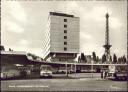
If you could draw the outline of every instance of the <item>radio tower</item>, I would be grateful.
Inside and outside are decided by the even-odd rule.
[[[105,48],[105,52],[106,60],[109,64],[110,62],[110,47],[113,45],[110,45],[109,40],[109,14],[107,12],[106,17],[106,26],[105,39],[105,45],[102,46]]]

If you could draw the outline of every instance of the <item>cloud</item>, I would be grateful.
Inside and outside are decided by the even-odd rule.
[[[112,17],[111,19],[110,17],[110,27],[116,29],[122,27],[122,23],[116,18]]]
[[[68,10],[77,10],[75,9],[79,6],[78,5],[75,1],[71,2],[68,2],[66,6],[71,8],[68,8]]]
[[[26,51],[29,52],[41,57],[42,57],[43,50],[41,49],[43,48],[31,48]]]
[[[81,39],[91,40],[92,38],[92,36],[84,32],[80,32],[80,35]]]
[[[112,14],[112,12],[109,8],[109,11],[106,6],[95,6],[95,8],[94,6],[90,12],[89,10],[87,14],[86,11],[84,14],[85,18],[84,16],[85,21],[87,19],[91,20],[90,19],[94,21],[104,21],[105,17],[104,17],[107,12],[110,14]]]
[[[105,6],[95,6],[97,7],[93,7],[92,11],[87,12],[89,13],[84,13],[83,17],[84,16],[85,16],[84,19],[87,20],[94,20],[91,22],[96,21],[97,23],[100,22],[100,24],[102,20],[102,22],[106,20],[105,18],[105,14],[108,13],[110,15],[109,19],[110,24],[109,22],[111,28],[117,29],[118,28],[122,26],[122,24],[119,20],[118,18],[111,16],[112,14],[113,16],[112,12],[113,13],[111,9],[109,7],[109,9]]]
[[[12,2],[2,1],[2,7],[1,11],[2,9],[1,13],[2,11],[1,16],[2,17],[1,22],[2,28],[6,30],[7,31],[18,33],[22,33],[24,30],[24,29],[21,24],[25,25],[23,24],[27,23],[27,16],[24,10],[20,4],[20,3],[16,1],[14,2]]]
[[[8,32],[9,31],[17,33],[22,33],[24,30],[22,27],[17,24],[13,22],[7,21],[7,23],[6,21],[4,25],[6,26]]]
[[[21,22],[27,22],[27,16],[24,10],[20,4],[20,3],[16,1],[14,2],[10,2],[8,3],[9,11],[8,12],[16,19]]]
[[[78,6],[77,2],[73,1],[72,2],[68,1],[64,2],[66,1],[64,1],[60,3],[56,3],[58,4],[56,9],[54,10],[61,12],[69,14],[77,14],[76,10],[77,11],[80,7],[81,6]]]
[[[29,44],[29,43],[26,39],[22,39],[21,41],[20,39],[20,43],[19,41],[20,45],[24,46],[28,46]]]

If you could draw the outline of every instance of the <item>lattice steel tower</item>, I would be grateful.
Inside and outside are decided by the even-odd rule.
[[[102,46],[106,49],[105,50],[106,61],[110,61],[110,47],[113,45],[110,45],[109,40],[109,14],[107,12],[106,17],[106,26],[105,39],[105,45]]]

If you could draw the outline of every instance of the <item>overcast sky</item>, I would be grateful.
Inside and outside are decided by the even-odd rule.
[[[49,12],[52,11],[61,12],[75,15],[76,17],[80,17],[80,52],[84,52],[87,55],[91,55],[94,50],[98,56],[99,54],[100,58],[101,56],[104,52],[104,50],[103,46],[105,43],[105,31],[106,23],[105,14],[108,12],[110,16],[109,20],[110,40],[110,44],[112,45],[111,50],[111,54],[112,56],[114,52],[115,53],[119,56],[126,55],[126,50],[127,44],[126,39],[127,41],[127,21],[126,23],[127,15],[127,4],[126,0],[118,1],[94,1],[96,0],[90,1],[86,1],[88,0],[82,1],[43,1],[37,0],[31,1],[27,0],[11,1],[2,0],[2,21],[1,25],[2,29],[1,31],[2,37],[2,42],[1,40],[2,45],[4,45],[6,49],[11,48],[16,51],[25,51],[37,54],[37,55],[42,56],[42,46],[43,46],[42,42],[44,34],[43,34],[46,29],[46,26]]]

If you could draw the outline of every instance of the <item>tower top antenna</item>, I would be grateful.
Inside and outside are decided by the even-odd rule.
[[[106,18],[110,17],[109,16],[108,12],[107,14],[106,12]]]

